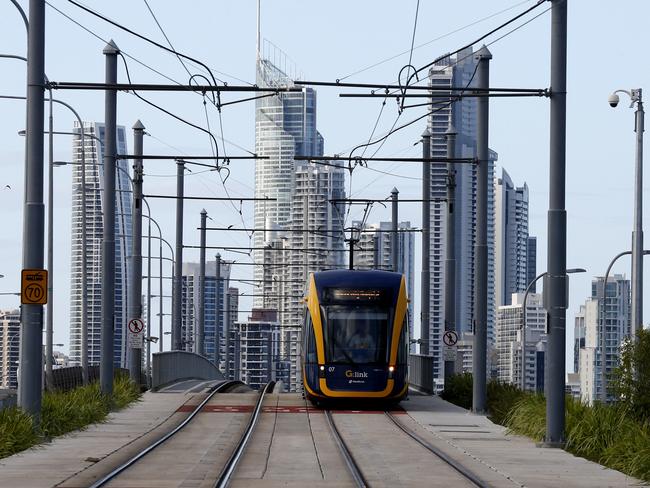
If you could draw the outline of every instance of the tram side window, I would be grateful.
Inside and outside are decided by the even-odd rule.
[[[306,363],[317,363],[316,348],[314,332],[310,313],[307,309],[305,318],[306,350]]]
[[[409,340],[408,331],[409,327],[408,318],[408,313],[406,313],[403,320],[402,329],[400,333],[398,348],[397,360],[397,364],[406,364],[407,362],[409,346]]]

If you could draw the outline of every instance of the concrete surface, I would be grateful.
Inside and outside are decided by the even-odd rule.
[[[491,423],[485,416],[472,414],[466,410],[448,403],[436,396],[425,396],[411,395],[408,400],[401,403],[410,418],[404,420],[419,424],[420,432],[428,433],[427,439],[461,462],[494,486],[501,486],[538,488],[559,487],[576,488],[649,486],[641,481],[558,449],[548,449],[540,448],[528,438],[507,434],[507,428]]]
[[[486,417],[472,414],[437,397],[412,395],[394,415],[397,421],[494,488],[531,487],[612,487],[647,486],[635,479],[556,449],[541,449],[528,439],[507,434],[505,428],[491,423]],[[85,487],[178,425],[206,395],[204,389],[212,383],[188,381],[157,393],[146,393],[141,401],[128,408],[110,415],[108,421],[56,439],[52,442],[0,460],[0,487],[23,488],[59,487],[64,488]],[[322,413],[295,394],[274,394],[266,397],[259,423],[234,477],[232,487],[352,487],[353,482]],[[244,429],[257,393],[245,392],[217,394],[186,428],[111,483],[111,487],[209,487],[217,477]],[[334,410],[333,419],[371,487],[469,487],[468,482],[453,469],[404,433],[380,411]]]

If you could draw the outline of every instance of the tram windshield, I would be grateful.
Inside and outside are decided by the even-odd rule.
[[[389,315],[388,310],[375,307],[332,305],[323,307],[326,327],[326,362],[331,363],[342,363],[361,364],[386,362],[387,335]]]

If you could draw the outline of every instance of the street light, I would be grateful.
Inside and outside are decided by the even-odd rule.
[[[521,349],[521,387],[522,391],[526,391],[526,362],[525,358],[526,346],[526,318],[527,313],[526,304],[529,292],[534,284],[540,279],[549,273],[545,271],[533,279],[528,285],[525,291],[522,306],[522,326]],[[583,268],[571,268],[566,270],[566,274],[584,273],[587,270]]]
[[[634,208],[634,224],[632,234],[632,245],[631,249],[632,255],[631,284],[631,332],[632,340],[636,341],[636,332],[642,328],[643,312],[643,241],[642,218],[642,196],[643,170],[642,165],[643,153],[644,112],[642,100],[642,89],[616,90],[609,96],[608,103],[614,109],[620,101],[618,93],[624,93],[630,97],[630,109],[636,102],[635,121],[636,145]]]

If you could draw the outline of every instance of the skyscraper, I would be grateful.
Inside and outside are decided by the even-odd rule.
[[[579,362],[582,400],[589,403],[600,399],[603,389],[603,379],[601,373],[601,362],[604,358],[605,374],[606,378],[619,363],[620,355],[620,348],[624,340],[630,336],[630,280],[626,279],[624,275],[617,274],[608,278],[607,287],[604,286],[604,277],[598,277],[592,281],[592,289],[591,298],[585,302],[583,314],[584,318],[584,346],[579,348]],[[601,320],[604,320],[605,330],[605,344],[604,355],[602,348],[602,331]],[[607,399],[611,399],[611,395],[607,395]]]
[[[477,173],[475,165],[460,164],[455,166],[456,196],[455,218],[456,222],[456,324],[458,335],[471,332],[474,315],[474,274],[475,264],[474,247],[476,240],[476,205]],[[442,337],[445,313],[444,306],[445,280],[444,266],[447,253],[445,233],[448,205],[444,202],[431,202],[430,283],[430,334],[428,338],[428,349],[421,352],[434,355],[434,378],[438,386],[442,385],[443,378]],[[464,98],[453,102],[437,101],[432,105],[428,125],[431,136],[431,156],[444,158],[447,154],[447,139],[445,134],[451,125],[457,132],[455,152],[457,157],[476,157],[477,122],[476,118],[477,104],[475,98]],[[432,87],[445,88],[474,86],[476,63],[470,47],[457,54],[455,58],[445,57],[429,69],[429,82]],[[490,149],[488,165],[488,220],[487,224],[488,264],[488,304],[487,315],[488,347],[494,344],[494,190],[494,163],[499,156]],[[447,181],[447,163],[432,163],[430,198],[435,199],[446,199]],[[436,90],[436,95],[445,94]]]
[[[216,261],[206,261],[204,300],[204,355],[223,370],[225,370],[226,328],[229,316],[229,311],[227,305],[228,282],[230,275],[230,264],[222,262],[220,266],[220,279],[217,281],[216,270]],[[198,310],[199,276],[200,272],[198,263],[185,262],[182,267],[182,284],[183,288],[181,306],[182,328],[182,336],[190,346],[189,350],[196,351],[196,341]],[[215,330],[219,333],[215,337]]]
[[[290,362],[289,387],[293,392],[300,383],[299,343],[303,312],[302,299],[308,274],[314,271],[340,267],[344,261],[343,204],[332,205],[329,200],[345,197],[343,166],[334,162],[327,164],[317,164],[306,161],[295,161],[295,156],[323,156],[324,139],[316,129],[316,92],[310,88],[303,88],[298,92],[284,93],[256,100],[256,153],[269,159],[257,159],[255,174],[255,197],[270,199],[255,202],[255,228],[266,230],[254,234],[255,279],[260,280],[262,293],[256,293],[255,308],[276,309],[282,329],[279,351],[283,359]],[[257,82],[260,87],[292,87],[291,64],[284,53],[266,41],[263,54],[258,52],[257,67]]]
[[[520,385],[522,376],[521,359],[522,348],[523,306],[524,293],[514,293],[509,300],[510,304],[497,307],[496,334],[497,366],[497,377],[499,381]],[[545,331],[546,325],[546,313],[543,307],[541,294],[529,293],[526,302],[526,326],[525,349],[526,371],[526,390],[535,391],[543,390],[544,363],[543,356],[545,351],[546,337]]]
[[[78,134],[73,138],[71,262],[70,329],[70,360],[73,365],[81,363],[82,291],[82,270],[85,265],[87,276],[87,306],[88,356],[89,364],[100,364],[101,313],[101,261],[103,229],[102,195],[104,187],[104,146],[97,139],[104,141],[104,124],[95,122],[84,123],[86,168],[86,257],[82,256],[82,191],[81,184],[82,166],[80,127],[76,121],[73,130]],[[125,367],[127,357],[126,336],[123,332],[127,321],[127,282],[130,266],[132,220],[132,197],[127,160],[118,160],[116,175],[115,267],[114,352],[114,363],[116,367]],[[117,154],[128,154],[125,127],[117,126]]]
[[[17,389],[18,385],[18,380],[17,375],[19,356],[20,332],[20,310],[7,310],[5,311],[0,311],[0,386],[6,388]]]
[[[529,233],[528,226],[528,206],[529,202],[528,187],[525,183],[522,187],[515,187],[506,170],[502,168],[502,176],[496,180],[495,192],[495,294],[497,307],[510,304],[513,293],[524,292],[528,284],[529,265],[528,254]]]

